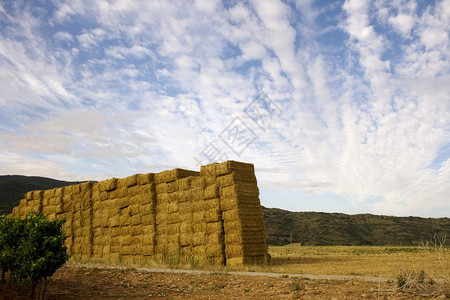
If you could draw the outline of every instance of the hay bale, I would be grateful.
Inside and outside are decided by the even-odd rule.
[[[211,164],[205,165],[200,167],[200,175],[203,177],[216,177],[216,170],[219,164],[217,163],[213,163]]]
[[[118,180],[117,178],[111,178],[111,179],[100,182],[99,183],[99,188],[101,192],[105,191],[107,192],[115,190],[117,188],[117,184]]]
[[[206,224],[205,229],[206,234],[222,233],[223,231],[223,229],[222,222],[218,221],[219,222],[214,222],[208,223]]]
[[[265,233],[262,231],[258,231],[260,232],[247,232],[227,234],[225,236],[225,244],[258,244],[262,243],[266,241]]]
[[[221,248],[224,243],[224,235],[221,233],[220,232],[216,233],[206,234],[206,244],[210,245],[214,244],[215,245],[220,245]]]
[[[240,162],[229,160],[218,165],[216,169],[216,175],[219,176],[227,174],[232,172],[236,170],[237,171],[245,171],[254,173],[254,166],[253,164]]]
[[[154,179],[157,184],[159,183],[170,182],[187,177],[192,176],[198,176],[200,172],[176,168],[178,169],[169,170],[165,171],[155,174],[155,178]]]
[[[206,245],[206,234],[203,232],[195,232],[192,236],[192,244],[193,246]]]
[[[146,214],[148,215],[143,215],[141,219],[142,225],[152,225],[156,224],[156,216],[153,214]]]
[[[169,213],[168,215],[167,213],[166,219],[166,223],[169,224],[177,224],[181,221],[180,218],[179,214],[177,213]]]
[[[166,183],[167,193],[172,193],[178,191],[179,187],[178,185],[178,181],[172,181],[174,182],[170,182]]]
[[[193,232],[196,233],[205,233],[206,231],[206,223],[202,222],[198,223],[193,222],[192,224]]]
[[[172,213],[177,213],[179,212],[179,208],[178,203],[174,202],[172,202],[167,204],[167,213],[171,214]]]
[[[205,211],[201,210],[197,211],[194,211],[192,214],[192,219],[193,223],[201,223],[205,222]]]
[[[204,220],[207,223],[221,221],[222,219],[222,213],[220,209],[218,208],[214,208],[216,209],[210,209],[205,211]]]
[[[191,188],[198,188],[202,190],[203,189],[206,187],[206,182],[205,178],[201,177],[191,177],[193,178],[191,182]]]
[[[204,189],[203,194],[203,199],[208,199],[215,198],[219,197],[219,188],[217,184],[211,184]]]
[[[138,184],[138,176],[142,174],[136,174],[125,178],[125,183],[126,187],[129,187],[134,186]]]
[[[148,173],[146,174],[140,174],[137,176],[137,180],[139,185],[146,185],[151,183],[155,180],[154,179],[155,174],[153,173]]]
[[[191,187],[191,183],[194,178],[196,178],[197,177],[190,176],[189,177],[183,178],[179,180],[178,181],[178,189],[181,191],[189,190]]]
[[[134,215],[130,217],[130,225],[140,225],[142,223],[142,219],[140,215]]]

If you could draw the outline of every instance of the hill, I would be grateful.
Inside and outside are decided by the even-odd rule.
[[[306,212],[292,212],[279,209],[262,207],[267,241],[269,245],[285,245],[291,242],[306,245],[420,245],[425,242],[432,242],[435,237],[450,237],[450,218],[393,217],[368,214],[349,215],[338,213]]]
[[[24,198],[24,196],[28,191],[35,190],[42,190],[65,186],[79,183],[81,182],[74,182],[62,181],[44,177],[31,176],[11,175],[0,175],[0,215],[5,214],[11,213],[13,207],[19,205],[20,200]]]

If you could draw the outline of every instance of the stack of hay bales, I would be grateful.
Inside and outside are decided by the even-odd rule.
[[[188,249],[189,245],[186,245],[186,233],[189,232],[189,223],[191,219],[189,204],[191,201],[188,185],[191,183],[189,179],[181,180],[191,176],[198,176],[199,172],[181,169],[175,169],[158,173],[154,176],[156,196],[156,221],[156,243],[155,254],[158,261],[166,263],[178,263],[183,259],[182,248]],[[182,216],[188,218],[183,220]],[[187,210],[180,210],[182,208]]]
[[[209,177],[214,177],[220,190],[220,207],[222,214],[224,233],[224,241],[226,261],[226,266],[238,266],[248,264],[262,264],[266,262],[268,253],[259,198],[259,193],[253,165],[232,161],[228,161],[220,164],[211,164],[206,166],[202,166],[201,171],[202,176]]]
[[[81,184],[72,186],[72,211],[73,217],[72,221],[73,237],[72,253],[86,259],[91,257],[93,253],[93,232],[92,223],[93,219],[92,200],[92,192],[93,182],[91,181]]]
[[[13,210],[12,215],[17,216],[25,217],[29,212],[34,211],[42,211],[42,202],[44,191],[40,190],[35,190],[37,191],[31,191],[26,194],[24,199],[22,199],[17,207],[13,208]]]
[[[114,178],[97,183],[90,182],[44,191],[33,191],[28,193],[19,206],[13,209],[13,215],[24,217],[29,212],[34,210],[41,211],[50,219],[66,217],[67,221],[62,227],[68,237],[65,241],[69,254],[85,260],[92,258],[100,261],[130,265],[146,263],[154,260],[168,264],[189,263],[193,265],[219,265],[238,266],[248,264],[261,264],[266,262],[267,250],[257,184],[253,165],[231,161],[202,166],[200,172],[178,169],[157,173],[139,174],[120,179]]]

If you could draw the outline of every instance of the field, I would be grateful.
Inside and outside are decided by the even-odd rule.
[[[144,268],[166,268],[167,266],[147,266],[104,268],[93,263],[81,266],[72,261],[65,267],[58,270],[49,282],[48,299],[151,299],[156,298],[177,299],[210,299],[214,298],[247,299],[414,299],[430,298],[445,299],[450,298],[449,276],[450,264],[450,249],[441,247],[373,247],[351,246],[307,247],[296,245],[269,247],[269,251],[272,257],[272,265],[260,267],[248,267],[235,269],[225,268],[204,269],[202,272],[192,271],[190,266],[170,266],[186,270],[182,274],[169,271],[157,271]],[[12,291],[7,293],[3,285],[0,299],[16,299],[17,292]],[[404,280],[402,288],[398,288],[399,280]],[[336,275],[331,279],[321,275]],[[264,273],[277,273],[271,277]],[[251,276],[241,272],[250,272]]]

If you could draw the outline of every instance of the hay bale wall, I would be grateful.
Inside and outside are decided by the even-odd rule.
[[[102,262],[129,265],[141,265],[153,262],[172,264],[211,265],[221,265],[236,266],[265,263],[268,255],[258,189],[253,165],[234,161],[228,161],[220,164],[216,163],[200,167],[200,172],[180,169],[169,170],[159,173],[138,174],[122,179],[114,178],[100,182],[89,182],[50,190],[28,192],[18,207],[13,208],[13,215],[24,217],[29,212],[35,210],[41,211],[50,219],[65,217],[67,221],[62,228],[67,235],[66,243],[69,254],[82,260],[93,260]]]

